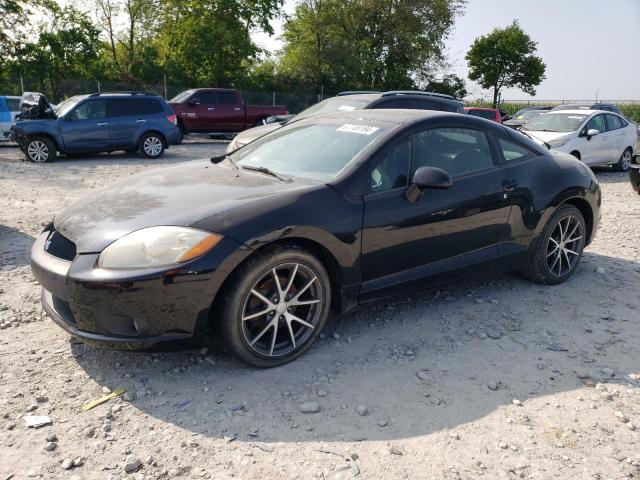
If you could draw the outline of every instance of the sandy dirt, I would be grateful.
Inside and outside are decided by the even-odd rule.
[[[58,211],[88,191],[132,174],[223,152],[224,142],[191,141],[168,150],[159,162],[121,154],[65,159],[44,166],[25,162],[16,148],[0,146],[0,480],[31,478],[122,479],[190,478],[227,479],[591,479],[595,480],[640,478],[640,198],[632,192],[625,174],[597,171],[604,197],[602,227],[571,281],[556,287],[541,287],[513,275],[462,283],[442,290],[376,304],[345,315],[332,315],[323,335],[307,354],[289,365],[265,371],[248,368],[222,352],[197,345],[185,350],[132,353],[96,349],[74,341],[45,316],[39,301],[40,290],[29,269],[29,250],[34,238]],[[128,393],[86,412],[79,407],[121,386]],[[24,415],[49,415],[53,424],[36,429],[25,426]],[[302,404],[316,402],[318,413],[301,413]]]

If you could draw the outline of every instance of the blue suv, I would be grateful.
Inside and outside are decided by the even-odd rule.
[[[69,154],[108,152],[123,150],[130,152],[137,151],[144,156],[152,159],[160,157],[168,146],[180,143],[181,135],[176,116],[163,98],[152,94],[141,92],[116,92],[74,96],[52,108],[41,94],[25,93],[22,98],[21,109],[12,128],[12,135],[28,159],[35,162],[51,162],[56,158],[56,153]]]

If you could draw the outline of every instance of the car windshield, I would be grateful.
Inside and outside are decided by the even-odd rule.
[[[180,103],[187,99],[189,97],[194,93],[194,90],[187,90],[180,93],[171,99],[170,98],[169,103]]]
[[[75,107],[75,106],[82,97],[78,96],[74,96],[65,100],[60,103],[55,107],[54,112],[58,118],[65,116],[71,109]]]
[[[467,111],[467,114],[491,120],[495,120],[496,116],[494,111],[486,110],[480,110],[472,109]]]
[[[333,97],[318,103],[304,110],[294,117],[296,121],[314,115],[326,113],[332,113],[338,111],[350,111],[362,109],[370,103],[370,100],[366,100],[361,98],[337,97]]]
[[[549,114],[541,115],[529,121],[522,130],[535,131],[560,132],[572,132],[578,130],[588,115],[575,114],[571,113],[547,113]]]
[[[306,178],[321,181],[327,181],[333,178],[360,152],[384,132],[385,128],[364,121],[350,120],[330,120],[316,123],[307,122],[294,124],[264,136],[230,155],[231,159],[240,167],[267,168],[279,174]]]

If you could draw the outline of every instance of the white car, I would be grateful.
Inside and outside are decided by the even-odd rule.
[[[550,148],[556,149],[573,155],[588,165],[613,165],[620,171],[628,171],[633,156],[636,152],[638,139],[636,127],[623,117],[615,113],[596,110],[584,110],[580,109],[552,111],[532,119],[520,130],[539,143],[545,144]]]

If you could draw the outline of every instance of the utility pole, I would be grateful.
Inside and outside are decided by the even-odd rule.
[[[21,73],[20,77],[21,91],[21,96],[24,92],[24,86],[23,77]]]
[[[167,83],[166,74],[163,74],[164,92],[164,97],[166,101],[167,99]]]

